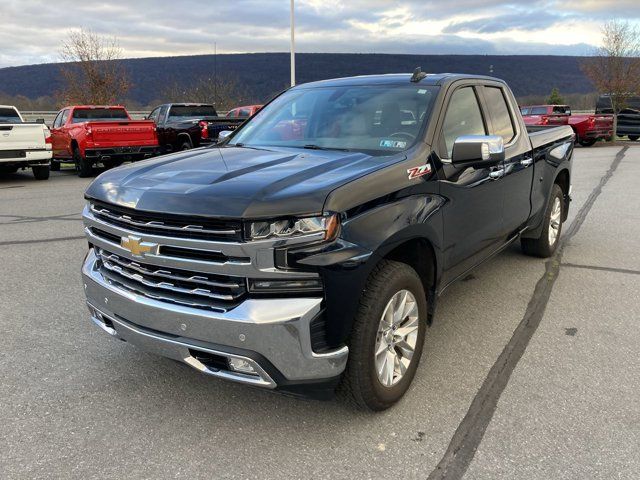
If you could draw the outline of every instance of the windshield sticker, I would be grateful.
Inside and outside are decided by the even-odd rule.
[[[409,180],[410,179],[414,179],[423,176],[431,174],[432,170],[429,161],[427,164],[411,168],[407,170]]]
[[[420,89],[416,92],[419,94],[423,95],[427,93],[427,90],[425,89]]]
[[[402,149],[406,148],[407,141],[401,141],[388,139],[384,139],[380,141],[380,147],[391,148],[395,148]]]

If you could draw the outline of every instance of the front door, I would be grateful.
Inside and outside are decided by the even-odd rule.
[[[471,85],[456,88],[449,98],[441,128],[438,151],[443,163],[440,181],[440,194],[447,199],[443,212],[444,266],[443,284],[447,284],[494,252],[501,243],[503,198],[500,173],[503,165],[481,168],[467,167],[463,168],[452,165],[450,161],[454,143],[457,138],[464,135],[487,135],[489,130],[488,121],[480,106],[478,87]]]

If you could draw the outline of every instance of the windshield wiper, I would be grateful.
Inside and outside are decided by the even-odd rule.
[[[325,147],[313,144],[308,144],[303,146],[304,149],[318,150],[337,151],[349,152],[351,150],[346,148]]]

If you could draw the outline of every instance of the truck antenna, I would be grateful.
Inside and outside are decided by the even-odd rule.
[[[410,80],[411,82],[416,83],[425,78],[428,75],[424,72],[422,72],[421,67],[417,67],[414,71],[412,76]]]

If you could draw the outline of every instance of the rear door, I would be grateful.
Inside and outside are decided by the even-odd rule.
[[[494,175],[502,169],[501,165],[487,168],[459,167],[452,165],[450,160],[454,142],[461,135],[486,135],[489,131],[488,119],[482,110],[479,95],[479,87],[473,84],[461,84],[451,93],[445,103],[444,119],[441,124],[437,152],[443,163],[440,184],[440,193],[448,200],[443,212],[445,267],[446,268],[444,283],[451,281],[490,255],[501,245],[502,215],[503,204],[502,179]]]
[[[482,95],[490,121],[489,126],[489,134],[503,137],[505,149],[504,176],[499,184],[503,195],[503,216],[502,235],[509,236],[525,224],[531,213],[531,204],[530,197],[534,172],[533,159],[527,132],[522,130],[511,105],[515,105],[515,101],[508,90],[501,83],[491,83],[483,85]]]
[[[64,127],[69,117],[70,109],[64,109],[57,114],[50,131],[52,139],[52,147],[53,153],[56,158],[67,157],[71,154],[69,148],[70,142],[70,137],[65,128]]]

